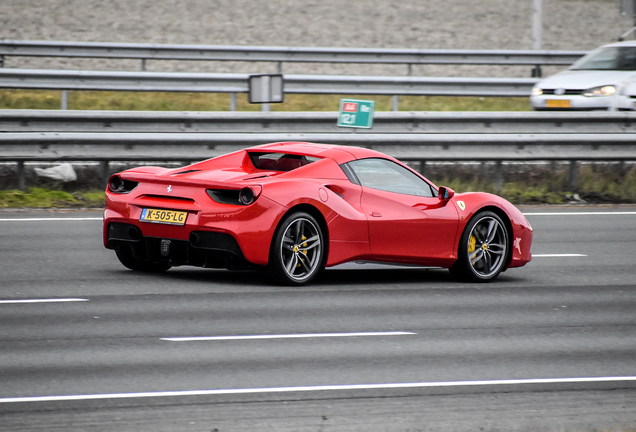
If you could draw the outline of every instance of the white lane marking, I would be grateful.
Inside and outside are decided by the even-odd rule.
[[[5,300],[0,300],[0,304],[16,304],[37,303],[51,303],[74,302],[85,302],[89,301],[88,299],[78,298],[61,298],[59,299],[27,299]]]
[[[388,336],[411,335],[417,334],[412,332],[359,332],[357,333],[325,333],[303,334],[291,334],[269,335],[247,335],[225,336],[212,336],[190,337],[172,337],[160,338],[161,340],[177,342],[190,341],[209,341],[232,340],[275,339],[300,338],[315,338],[338,337],[374,336]]]
[[[532,258],[545,258],[550,257],[548,258],[557,257],[585,257],[589,255],[581,254],[532,254]]]
[[[33,402],[112,399],[197,396],[212,395],[228,395],[299,392],[334,391],[388,389],[452,387],[471,386],[491,386],[514,385],[588,383],[611,382],[629,382],[636,381],[636,376],[616,376],[612,377],[553,378],[523,379],[495,380],[467,381],[427,382],[402,383],[338,385],[305,386],[291,387],[249,388],[202,390],[169,391],[157,392],[123,393],[72,395],[13,397],[0,398],[0,403]]]
[[[103,221],[103,217],[87,217],[79,218],[81,217],[64,218],[58,217],[56,218],[0,218],[0,222],[31,222],[54,221]]]
[[[572,216],[593,215],[636,215],[636,212],[539,212],[537,213],[522,213],[526,216]]]

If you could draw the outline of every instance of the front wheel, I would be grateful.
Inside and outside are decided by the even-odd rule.
[[[504,268],[508,254],[508,233],[504,224],[500,217],[491,211],[483,211],[473,217],[466,227],[460,239],[457,261],[450,270],[455,277],[461,280],[481,282],[487,282],[495,279]]]
[[[307,213],[298,212],[289,215],[282,222],[275,233],[270,251],[270,257],[268,269],[276,281],[289,285],[303,285],[315,278],[324,265],[324,238],[321,227],[314,217]]]

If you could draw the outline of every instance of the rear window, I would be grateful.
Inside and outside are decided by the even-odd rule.
[[[249,153],[252,162],[257,169],[266,170],[280,171],[287,172],[319,160],[319,158],[302,155],[279,153]]]

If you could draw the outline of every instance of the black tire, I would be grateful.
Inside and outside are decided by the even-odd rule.
[[[156,263],[151,261],[147,261],[136,258],[129,247],[121,246],[116,249],[116,255],[122,265],[134,271],[157,273],[164,272],[171,268],[170,264],[162,263]]]
[[[306,284],[313,280],[324,267],[325,248],[323,232],[320,225],[313,216],[304,212],[296,212],[285,217],[275,232],[271,245],[268,269],[270,276],[278,283],[298,286]]]
[[[509,252],[509,234],[501,218],[495,213],[488,211],[483,211],[475,215],[467,225],[461,237],[458,252],[458,260],[450,269],[451,274],[459,280],[477,282],[488,282],[496,278],[505,267]]]

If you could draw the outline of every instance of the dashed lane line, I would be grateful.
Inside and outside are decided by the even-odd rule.
[[[589,255],[581,254],[567,254],[563,253],[565,254],[532,254],[532,258],[548,258],[567,257],[585,257]]]
[[[52,299],[18,299],[0,300],[0,304],[22,304],[43,303],[54,303],[77,302],[88,302],[88,299],[80,298],[54,298]]]
[[[390,336],[413,335],[417,333],[400,331],[393,332],[363,332],[341,333],[286,334],[270,335],[245,335],[223,336],[209,336],[187,337],[171,337],[159,338],[162,340],[176,342],[201,341],[216,341],[239,340],[275,339],[311,338],[345,337],[381,336]]]

